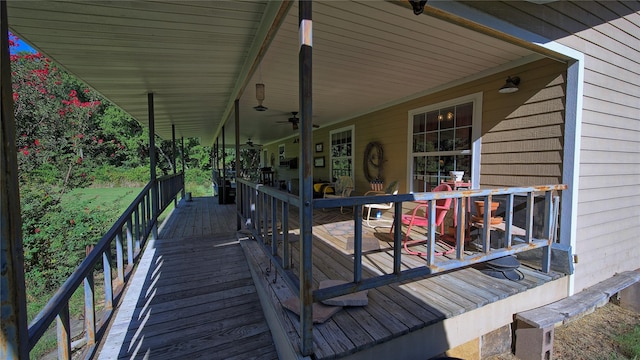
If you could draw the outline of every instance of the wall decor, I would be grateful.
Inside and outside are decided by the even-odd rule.
[[[325,167],[325,157],[323,156],[319,157],[314,157],[314,167],[318,167],[321,168]]]
[[[323,152],[323,143],[316,143],[315,146],[315,152]]]

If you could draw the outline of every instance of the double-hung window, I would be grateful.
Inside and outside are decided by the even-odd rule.
[[[477,187],[478,179],[480,139],[479,135],[480,125],[480,109],[481,97],[480,94],[414,110],[409,113],[410,123],[410,176],[411,191],[416,192],[430,191],[443,181],[451,180],[450,171],[464,171],[464,181],[472,182]]]
[[[344,127],[330,132],[330,165],[331,177],[336,180],[341,176],[348,176],[354,178],[353,160],[354,138],[354,126]]]

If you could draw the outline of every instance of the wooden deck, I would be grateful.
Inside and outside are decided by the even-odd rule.
[[[285,339],[291,353],[281,353],[283,359],[300,351],[300,328],[297,316],[282,307],[282,302],[295,296],[269,263],[256,242],[248,237],[244,231],[236,232],[235,205],[219,205],[216,198],[194,198],[193,202],[181,202],[160,230],[159,240],[149,242],[99,354],[99,359],[166,359],[189,358],[222,359],[278,359],[274,341]],[[408,339],[426,329],[441,326],[446,319],[458,318],[476,310],[540,286],[562,276],[558,274],[544,274],[522,265],[525,279],[518,282],[494,279],[473,268],[467,268],[428,278],[368,290],[368,306],[344,308],[325,322],[314,326],[314,359],[333,359],[357,355],[401,339]],[[338,210],[314,212],[313,278],[315,287],[324,279],[350,280],[352,276],[352,236],[348,233],[353,225],[352,214],[340,214]],[[372,229],[364,227],[363,277],[391,272],[392,257],[389,228]],[[293,229],[290,238],[294,270],[298,268],[298,236]],[[424,260],[417,256],[403,255],[402,267],[409,268],[424,264]],[[447,340],[443,330],[430,339],[442,342],[446,350]],[[266,320],[275,318],[281,325],[270,329]],[[269,304],[262,308],[258,293],[262,293]],[[290,222],[291,229],[297,228],[295,209]],[[378,355],[390,356],[396,353],[395,347]],[[424,352],[420,358],[430,358]],[[416,358],[401,355],[397,358]]]
[[[478,268],[470,267],[431,277],[368,290],[369,305],[362,307],[345,307],[326,322],[314,325],[314,356],[318,359],[332,359],[360,355],[356,358],[378,357],[385,353],[374,350],[365,355],[366,350],[378,349],[377,345],[388,343],[424,329],[438,327],[442,322],[545,284],[564,275],[556,273],[546,274],[524,265],[520,268],[525,278],[520,281],[500,280],[483,274]],[[318,211],[314,214],[313,281],[316,289],[321,281],[330,279],[353,281],[352,234],[353,222],[351,214],[342,215],[337,211]],[[255,241],[249,240],[241,242],[249,255],[251,266],[259,273],[260,285],[274,305],[272,309],[280,320],[281,331],[287,334],[294,353],[300,351],[300,326],[297,316],[281,306],[286,300],[296,296],[278,275],[264,271],[269,268],[269,262]],[[373,228],[363,227],[363,278],[392,273],[392,239],[388,228]],[[424,258],[405,254],[403,249],[402,269],[412,268],[426,264]],[[415,358],[415,354],[400,347],[391,346],[385,348],[388,356],[399,358]],[[298,261],[298,237],[296,229],[290,232],[293,268],[300,269]],[[443,351],[447,349],[445,329],[439,328],[432,339],[425,337],[412,338],[426,343],[434,340],[441,343]],[[439,353],[417,352],[426,359]],[[296,228],[296,214],[292,214],[290,229]],[[446,255],[438,259],[446,262]]]
[[[274,359],[278,358],[243,251],[237,241],[236,228],[235,205],[219,205],[216,197],[194,198],[192,202],[181,202],[161,228],[158,239],[148,243],[99,355],[99,359]]]

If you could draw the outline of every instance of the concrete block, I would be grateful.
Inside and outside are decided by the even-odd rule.
[[[512,352],[512,329],[511,324],[508,324],[486,334],[481,337],[481,358],[485,358],[496,355]]]
[[[480,338],[475,339],[470,341],[455,347],[455,348],[446,351],[446,356],[450,358],[456,358],[468,360],[480,360]]]
[[[553,341],[554,333],[554,326],[543,328],[518,328],[516,331],[516,346],[515,353],[516,357],[522,360],[551,360],[552,358]]]
[[[640,283],[636,282],[636,283],[624,289],[619,292],[620,306],[623,308],[634,311],[640,314]]]

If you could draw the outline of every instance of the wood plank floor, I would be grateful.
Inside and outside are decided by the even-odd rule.
[[[545,274],[523,264],[520,268],[525,278],[520,281],[501,280],[487,276],[476,268],[470,267],[431,277],[380,287],[368,291],[369,305],[362,307],[346,307],[323,323],[314,325],[314,356],[318,359],[332,359],[344,357],[426,327],[538,286],[563,276],[557,273]],[[313,286],[317,289],[320,281],[329,279],[351,281],[353,277],[353,253],[349,231],[353,225],[352,214],[344,215],[332,210],[314,212],[313,241]],[[297,315],[283,308],[282,304],[295,295],[285,284],[278,274],[268,273],[263,270],[270,268],[269,262],[255,241],[248,240],[241,243],[249,255],[250,262],[256,271],[262,271],[263,287],[270,289],[269,295],[276,308],[295,351],[299,351],[300,335],[300,326]],[[393,257],[389,228],[363,228],[363,255],[363,278],[391,272]],[[291,245],[293,269],[300,269],[297,230],[291,230],[289,238]],[[404,269],[424,265],[424,258],[405,254],[403,249],[402,265]],[[295,212],[290,220],[290,229],[296,229]],[[447,257],[438,257],[438,261],[446,261]]]
[[[149,242],[144,252],[103,346],[100,350],[99,359],[273,359],[278,358],[243,251],[237,241],[236,228],[235,205],[219,205],[216,197],[194,198],[192,202],[181,202],[162,227],[157,240]]]

